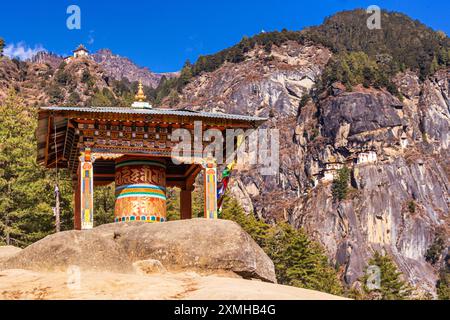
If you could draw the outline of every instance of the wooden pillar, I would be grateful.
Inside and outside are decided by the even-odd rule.
[[[208,158],[203,162],[204,174],[204,210],[206,219],[218,219],[217,191],[217,169],[215,160],[212,158]]]
[[[79,159],[79,164],[77,172],[77,187],[75,193],[75,210],[74,225],[76,230],[85,230],[93,228],[93,210],[94,212],[93,203],[94,186],[93,177],[93,164],[94,160],[91,154],[91,150],[87,147]]]
[[[80,168],[80,164],[78,165],[77,176],[77,181],[73,184],[75,185],[74,190],[74,229],[77,230],[81,230],[81,216],[80,193],[81,189],[80,184],[80,172],[81,172]]]
[[[182,220],[187,219],[191,219],[192,217],[192,192],[195,188],[191,185],[186,187],[185,187],[180,190],[180,216]]]

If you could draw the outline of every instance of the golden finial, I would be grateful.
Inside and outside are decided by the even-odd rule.
[[[143,86],[141,80],[139,80],[138,88],[138,92],[135,96],[135,100],[138,102],[143,102],[145,101],[147,97],[145,95],[143,90]]]

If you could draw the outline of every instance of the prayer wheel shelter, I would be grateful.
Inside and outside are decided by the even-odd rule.
[[[217,129],[223,132],[228,129],[254,129],[267,119],[263,118],[229,114],[153,108],[138,95],[139,101],[134,103],[132,107],[64,107],[54,106],[40,108],[37,131],[38,147],[38,163],[48,168],[67,168],[72,176],[74,187],[74,229],[92,229],[95,216],[95,204],[93,200],[94,186],[106,185],[115,182],[115,221],[135,221],[164,222],[166,218],[166,187],[180,187],[180,215],[182,219],[192,218],[192,194],[194,181],[199,172],[204,171],[205,209],[205,218],[217,218],[217,171],[215,161],[192,148],[193,160],[180,163],[172,159],[172,150],[177,142],[172,141],[172,133],[177,129],[188,129],[194,139],[194,128],[201,120],[201,130]]]

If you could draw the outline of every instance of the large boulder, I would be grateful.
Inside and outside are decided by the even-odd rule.
[[[127,272],[133,270],[126,253],[120,245],[115,242],[113,238],[104,237],[96,232],[95,229],[90,231],[67,231],[51,235],[29,246],[15,255],[6,260],[0,262],[0,269],[12,268],[23,269],[38,271],[63,271],[72,266],[76,266],[83,270],[107,271],[116,272]]]
[[[32,245],[6,260],[0,263],[0,269],[11,269],[16,268],[40,271],[55,270],[63,270],[74,265],[84,270],[89,270],[119,272],[133,272],[133,262],[153,259],[161,262],[162,266],[170,271],[194,270],[214,273],[220,271],[232,272],[246,278],[253,278],[271,282],[276,282],[274,266],[272,261],[247,233],[242,230],[238,224],[225,220],[194,219],[155,224],[151,224],[139,222],[110,224],[101,226],[88,231],[69,231],[51,235]]]
[[[11,246],[0,246],[0,261],[3,260],[5,260],[21,251],[22,249],[17,247]]]

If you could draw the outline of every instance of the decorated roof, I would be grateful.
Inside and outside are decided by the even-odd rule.
[[[73,52],[84,51],[89,52],[89,51],[84,45],[80,44]]]
[[[266,121],[267,118],[252,116],[221,113],[217,113],[194,111],[186,109],[156,109],[158,108],[145,109],[122,107],[71,107],[51,106],[49,107],[43,107],[39,110],[46,111],[63,111],[71,112],[69,111],[84,113],[96,113],[103,114],[101,113],[141,115],[167,115],[189,117],[221,119],[235,120],[256,122],[256,124],[260,124]]]
[[[171,144],[167,137],[167,130],[174,128],[184,127],[192,129],[196,121],[202,121],[204,128],[217,128],[223,131],[229,128],[240,129],[251,129],[257,127],[268,119],[254,116],[220,113],[204,112],[181,109],[138,108],[130,107],[72,107],[50,106],[39,108],[38,126],[36,132],[38,147],[37,162],[49,168],[57,166],[61,168],[66,167],[72,170],[76,169],[79,152],[80,144],[89,143],[93,144],[93,151],[104,153],[135,153],[165,157],[170,156]],[[161,132],[161,137],[153,139],[154,132],[152,128],[158,128]],[[116,138],[112,136],[120,132],[125,138]],[[124,136],[137,136],[133,141]],[[119,127],[119,123],[127,127],[127,129]],[[145,135],[149,138],[137,138]],[[162,142],[162,136],[167,139]],[[96,166],[101,165],[101,160]]]

